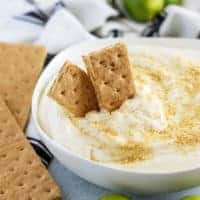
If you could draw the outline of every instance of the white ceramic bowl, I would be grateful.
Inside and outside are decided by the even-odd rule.
[[[79,56],[102,46],[105,46],[117,41],[113,39],[107,39],[103,40],[95,40],[82,43],[69,48],[63,51],[54,58],[42,74],[36,86],[33,97],[32,108],[33,119],[42,140],[54,155],[64,166],[72,171],[76,174],[92,183],[111,189],[119,191],[126,191],[143,194],[149,194],[175,191],[195,186],[200,184],[200,168],[191,169],[186,171],[181,171],[170,173],[138,173],[131,171],[117,169],[105,166],[83,158],[75,154],[53,140],[41,128],[37,118],[38,108],[38,104],[41,94],[47,83],[52,76],[64,62],[67,58],[71,60],[77,60],[77,56]],[[200,50],[200,40],[172,39],[156,39],[134,38],[130,36],[122,40],[128,45],[129,49],[130,48],[136,45],[149,45],[181,48],[186,49],[196,49]],[[81,58],[78,62],[82,63]]]

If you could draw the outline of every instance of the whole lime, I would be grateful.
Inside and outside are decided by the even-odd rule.
[[[106,195],[98,199],[101,200],[131,200],[129,198],[123,195],[117,194],[108,194],[110,195]]]
[[[151,20],[164,8],[165,0],[124,0],[124,7],[130,17],[137,21],[141,22],[145,22]]]
[[[200,200],[200,195],[188,195],[190,196],[186,196],[182,198],[180,199],[182,200]]]
[[[184,0],[165,0],[165,5],[169,5],[173,4],[182,5],[183,1]]]

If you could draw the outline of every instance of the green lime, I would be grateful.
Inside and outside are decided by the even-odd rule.
[[[190,196],[186,196],[180,199],[181,200],[200,200],[200,195],[188,195]]]
[[[106,195],[98,199],[101,200],[130,200],[127,196],[116,194],[108,194],[110,195]]]
[[[175,4],[180,5],[182,5],[183,1],[184,0],[165,0],[165,5]]]
[[[166,0],[124,0],[124,7],[126,10],[129,16],[135,20],[141,22],[145,22],[153,19],[157,14],[161,12],[164,7],[165,1]]]

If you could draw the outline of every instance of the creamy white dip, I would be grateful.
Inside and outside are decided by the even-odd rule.
[[[133,67],[134,82],[136,89],[136,96],[128,100],[117,110],[111,113],[104,110],[97,112],[94,111],[89,113],[83,118],[69,118],[62,108],[57,103],[47,96],[48,91],[52,83],[51,79],[41,96],[38,115],[40,126],[52,139],[61,144],[71,151],[91,160],[115,167],[136,171],[155,172],[164,172],[182,170],[195,167],[200,166],[200,57],[198,60],[197,52],[176,50],[163,48],[143,47],[139,47],[132,50],[130,55]]]

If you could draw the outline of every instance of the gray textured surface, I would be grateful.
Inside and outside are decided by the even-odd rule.
[[[112,192],[96,186],[85,181],[63,167],[58,161],[54,160],[51,165],[50,168],[50,172],[53,176],[60,187],[62,191],[63,195],[63,200],[98,200],[99,197],[105,194]],[[200,187],[198,188],[194,188],[189,190],[176,193],[167,194],[152,196],[144,197],[132,195],[131,196],[133,200],[178,200],[183,196],[189,194],[200,194]]]

